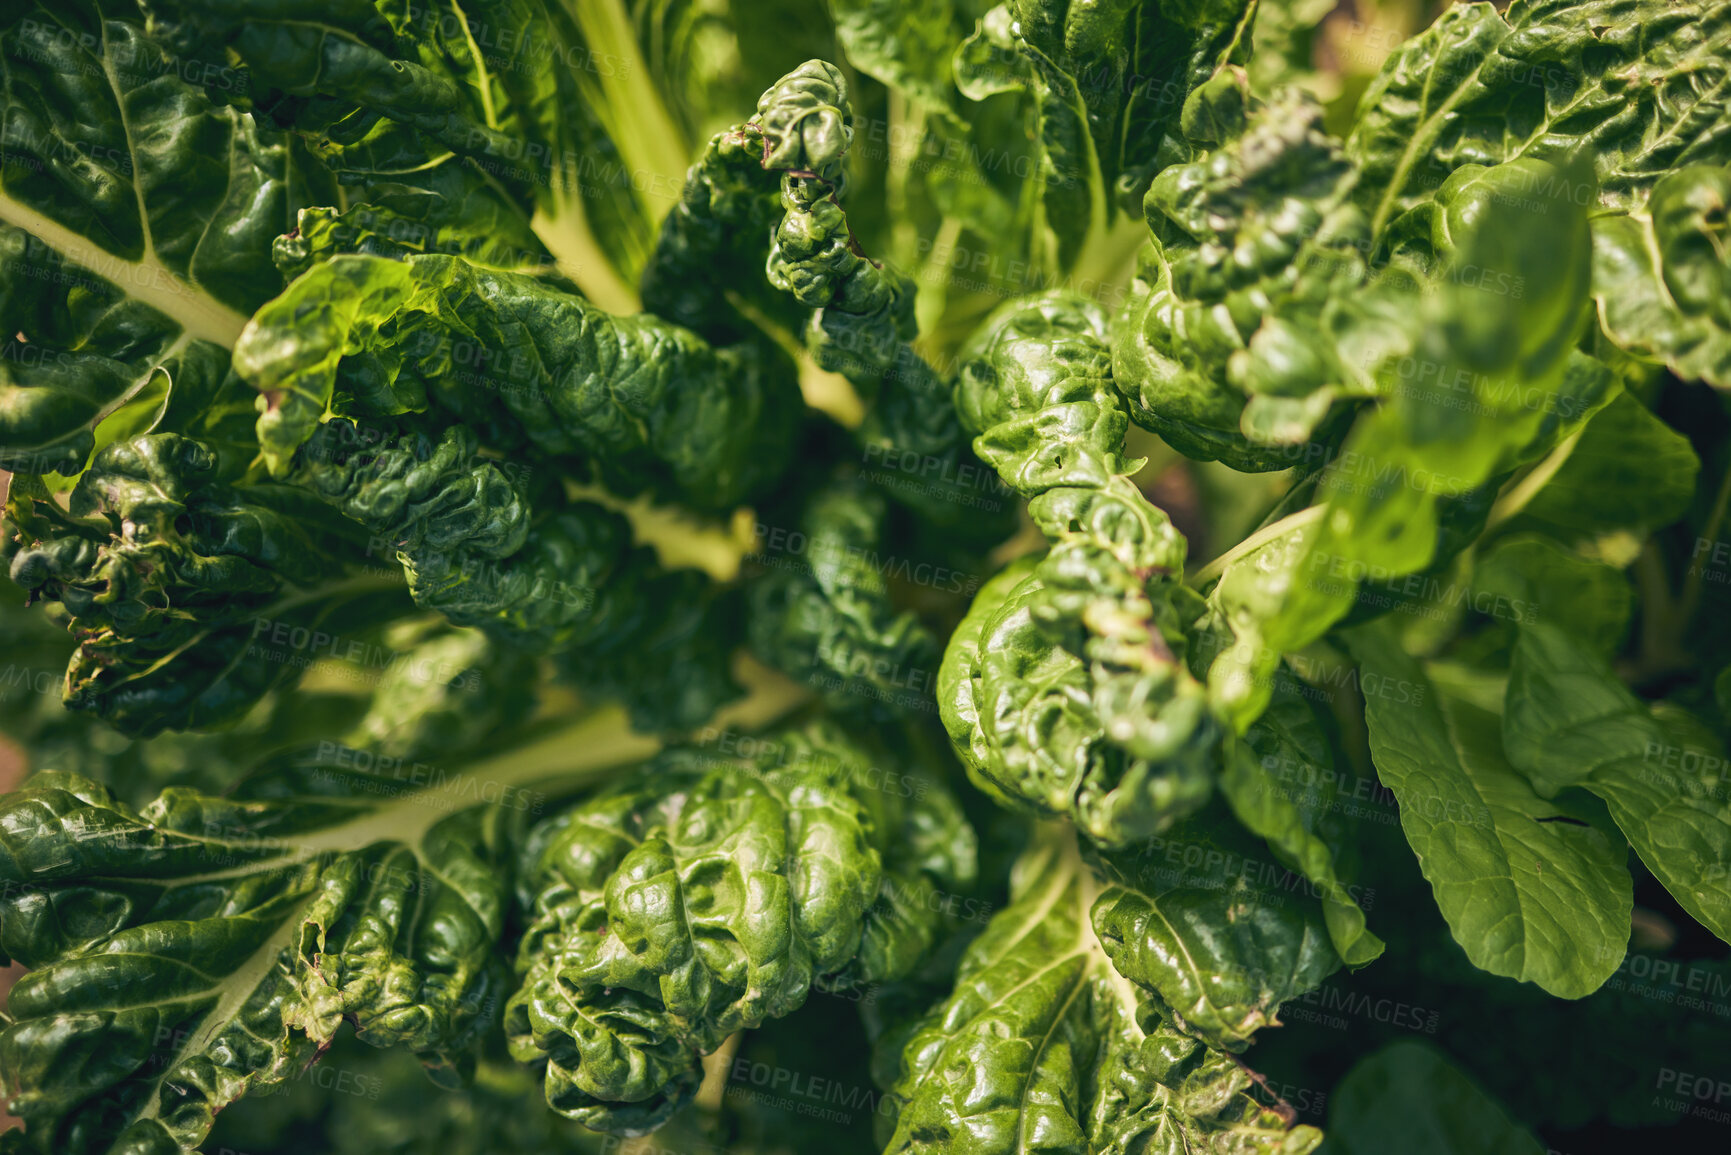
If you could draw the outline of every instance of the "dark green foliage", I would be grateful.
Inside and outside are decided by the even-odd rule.
[[[0,17],[0,735],[0,766],[28,771],[0,801],[0,958],[19,967],[0,1026],[7,1155],[864,1155],[1292,1155],[1708,1149],[1731,1014],[1731,471],[1731,10],[1700,0],[1523,0],[1453,4],[1428,26],[1409,0],[1336,11],[1308,0],[829,0],[484,0],[441,6],[393,0],[25,0]]]

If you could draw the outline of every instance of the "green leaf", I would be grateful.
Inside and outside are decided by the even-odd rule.
[[[1487,2],[1456,5],[1390,55],[1360,103],[1360,115],[1346,146],[1362,171],[1357,194],[1378,236],[1400,214],[1423,206],[1462,164],[1497,164],[1520,157],[1555,162],[1578,155],[1592,162],[1592,176],[1535,183],[1529,191],[1541,197],[1627,209],[1641,202],[1658,179],[1687,165],[1724,161],[1731,137],[1714,64],[1731,43],[1731,15],[1718,3],[1656,0],[1516,0],[1503,15]],[[1716,78],[1701,84],[1704,67]]]
[[[434,404],[477,425],[518,424],[528,441],[549,454],[583,454],[599,480],[627,495],[649,490],[708,508],[728,508],[761,485],[785,463],[797,405],[792,381],[767,371],[753,348],[716,350],[688,331],[652,316],[616,317],[532,277],[480,268],[456,257],[428,254],[400,260],[344,255],[315,266],[256,314],[235,350],[235,371],[262,394],[259,439],[274,474],[283,476],[294,453],[334,409],[381,416],[422,411]]]
[[[1117,891],[1104,893],[1068,837],[1046,836],[1018,862],[1012,881],[1012,900],[962,956],[954,992],[919,1024],[907,1039],[894,1092],[900,1107],[889,1155],[920,1152],[984,1155],[1040,1150],[1086,1155],[1135,1150],[1216,1150],[1304,1155],[1322,1138],[1313,1128],[1297,1127],[1250,1096],[1252,1075],[1230,1057],[1180,1033],[1144,1002],[1135,987],[1114,971],[1089,923]]]
[[[836,483],[813,494],[788,542],[801,541],[799,553],[764,556],[771,571],[751,586],[749,635],[754,653],[796,680],[818,687],[834,712],[880,715],[901,704],[930,708],[933,670],[939,658],[936,639],[912,611],[894,609],[881,560],[887,503],[881,493],[856,480]]]
[[[504,644],[534,653],[555,653],[572,682],[601,696],[625,701],[636,723],[650,730],[690,731],[736,693],[727,667],[736,632],[726,627],[732,610],[700,570],[664,570],[651,549],[634,546],[626,517],[592,502],[564,502],[543,489],[538,506],[530,504],[532,473],[481,456],[469,426],[449,426],[436,439],[418,430],[393,436],[377,428],[335,419],[318,426],[311,441],[297,452],[286,481],[352,519],[401,564],[413,601],[456,625],[483,628]]]
[[[1202,705],[1200,690],[1171,653],[1162,622],[1154,627],[1162,638],[1148,664],[1116,672],[1081,655],[1090,648],[1109,649],[1113,638],[1056,640],[1072,632],[1058,615],[1067,604],[1099,604],[1103,616],[1125,592],[1093,602],[1046,583],[1043,564],[1035,574],[1016,573],[1019,581],[996,579],[984,586],[948,648],[939,681],[940,705],[953,740],[978,784],[1000,798],[1037,813],[1072,817],[1089,836],[1108,846],[1122,846],[1159,831],[1204,803],[1211,790],[1211,770],[1218,762],[1217,732]],[[1095,571],[1076,569],[1073,575],[1089,578]]]
[[[188,786],[212,795],[228,788],[243,769],[263,764],[286,748],[304,747],[354,726],[367,704],[350,694],[304,690],[298,694],[269,693],[234,725],[213,731],[158,735],[150,739],[130,739],[88,712],[67,710],[59,695],[76,640],[39,608],[23,606],[21,596],[16,605],[0,605],[0,651],[8,656],[0,672],[0,733],[24,756],[25,769],[49,767],[96,781],[136,808],[146,805],[168,786]],[[20,591],[0,584],[0,600],[11,601]],[[403,717],[402,730],[413,730],[417,719]]]
[[[829,0],[837,35],[850,64],[860,71],[901,92],[932,111],[948,113],[955,91],[951,80],[950,61],[961,35],[960,11],[946,2],[915,5],[899,0]]]
[[[1509,757],[1547,795],[1575,785],[1603,799],[1616,823],[1643,862],[1690,915],[1721,938],[1731,942],[1731,881],[1725,865],[1731,861],[1731,806],[1719,771],[1723,758],[1701,751],[1677,725],[1666,725],[1617,680],[1602,657],[1584,648],[1564,626],[1541,623],[1524,626],[1511,671],[1502,730]]]
[[[461,257],[474,264],[498,270],[548,274],[554,263],[514,206],[497,195],[496,189],[478,179],[472,170],[453,164],[433,165],[415,174],[417,185],[382,179],[367,183],[366,200],[344,208],[320,207],[301,209],[292,232],[275,239],[271,257],[287,279],[297,277],[325,258],[347,253],[400,258],[421,253],[443,253]]]
[[[1211,703],[1240,730],[1262,710],[1280,654],[1301,651],[1353,608],[1364,580],[1400,578],[1445,562],[1482,530],[1494,488],[1514,469],[1539,457],[1614,395],[1610,370],[1572,348],[1585,314],[1589,254],[1585,214],[1566,198],[1542,203],[1533,198],[1530,212],[1483,213],[1424,294],[1397,268],[1382,282],[1390,294],[1378,311],[1403,319],[1370,349],[1384,401],[1355,422],[1342,447],[1316,481],[1316,504],[1229,560],[1225,568],[1250,568],[1237,590],[1223,580],[1212,601],[1240,640],[1216,659],[1208,674]],[[1495,188],[1526,187],[1550,168],[1524,160],[1483,173],[1475,197],[1487,199]],[[1260,605],[1231,604],[1249,588]]]
[[[1243,742],[1229,742],[1220,782],[1221,789],[1236,818],[1249,831],[1265,839],[1282,862],[1315,885],[1323,904],[1330,938],[1337,953],[1348,966],[1357,967],[1375,960],[1382,954],[1384,942],[1369,931],[1354,888],[1341,875],[1324,816],[1334,798],[1331,748],[1309,705],[1294,693],[1278,695],[1268,711],[1251,727]],[[1290,780],[1297,774],[1302,781],[1319,783],[1315,791],[1305,790],[1297,801],[1279,784],[1282,778]]]
[[[1288,91],[1267,104],[1251,96],[1243,71],[1229,67],[1194,92],[1185,106],[1185,131],[1197,145],[1210,148],[1188,164],[1172,164],[1155,177],[1143,204],[1152,235],[1113,335],[1113,372],[1136,421],[1188,456],[1257,472],[1313,464],[1341,429],[1337,405],[1378,391],[1367,356],[1375,351],[1362,308],[1369,279],[1364,256],[1370,245],[1367,223],[1350,198],[1356,171],[1322,127],[1322,108],[1307,93]]]
[[[1020,116],[1005,116],[1006,108],[960,110],[952,61],[974,22],[973,5],[907,3],[902,0],[831,0],[836,36],[852,66],[891,89],[888,119],[873,127],[884,174],[886,206],[894,217],[892,237],[896,259],[909,264],[922,255],[941,260],[938,249],[951,247],[963,226],[982,236],[1011,239],[1006,251],[1023,251],[1032,199],[1026,181],[1008,181],[1002,171],[1011,155],[1026,157]],[[929,299],[943,305],[948,270],[928,266]],[[939,219],[934,227],[925,222],[934,211]]]
[[[1666,175],[1656,182],[1646,207],[1623,215],[1607,215],[1594,220],[1594,293],[1604,331],[1620,349],[1649,361],[1665,364],[1684,379],[1700,379],[1720,388],[1731,388],[1731,313],[1724,304],[1731,294],[1731,245],[1727,244],[1727,202],[1731,200],[1731,171],[1698,164]]]
[[[512,1155],[595,1155],[606,1150],[596,1134],[542,1106],[534,1074],[512,1061],[490,1042],[476,1065],[473,1080],[458,1093],[431,1089],[421,1065],[403,1051],[369,1048],[344,1031],[313,1066],[224,1110],[202,1148],[206,1155],[241,1152],[251,1155],[464,1155],[495,1151]]]
[[[803,311],[761,276],[774,227],[783,215],[775,181],[764,178],[763,150],[744,125],[714,134],[688,173],[681,199],[664,219],[658,241],[644,269],[640,291],[646,310],[691,329],[713,343],[738,341],[756,324],[773,323],[796,335],[806,322]]]
[[[273,237],[292,228],[295,212],[310,194],[305,154],[242,111],[214,104],[172,69],[153,66],[162,51],[136,19],[110,18],[92,6],[25,3],[0,18],[0,113],[7,125],[0,191],[0,466],[22,472],[76,474],[99,445],[155,427],[196,433],[189,424],[161,424],[190,397],[194,417],[224,380],[227,353],[252,309],[282,287],[268,256]],[[117,415],[122,428],[97,428],[129,403],[144,412]]]
[[[376,763],[368,774],[323,760],[298,763],[222,799],[173,788],[139,811],[78,776],[46,771],[0,803],[8,833],[0,842],[0,950],[32,969],[11,991],[9,1024],[0,1033],[0,1070],[27,1125],[23,1150],[64,1155],[192,1149],[205,1137],[215,1113],[248,1090],[292,1079],[348,1018],[373,1045],[408,1047],[437,1070],[485,1025],[507,977],[495,953],[510,899],[506,819],[540,805],[525,783],[547,773],[546,764],[504,759],[463,769]],[[564,769],[579,775],[643,756],[643,739],[619,741],[617,717],[597,717],[565,733]]]
[[[1211,768],[1218,764],[1217,729],[1206,709],[1204,690],[1186,666],[1188,632],[1202,605],[1180,582],[1186,545],[1169,520],[1128,478],[1142,463],[1125,459],[1126,406],[1112,385],[1104,314],[1084,299],[1054,292],[1009,303],[994,312],[965,348],[955,401],[979,453],[1010,487],[1031,497],[1029,512],[1052,548],[1015,587],[996,579],[981,591],[947,651],[940,681],[940,710],[977,781],[1039,813],[1072,817],[1092,839],[1114,847],[1157,833],[1208,800]]]
[[[1247,70],[1257,91],[1271,92],[1282,86],[1293,85],[1320,91],[1338,83],[1332,75],[1315,67],[1316,46],[1329,40],[1323,24],[1334,9],[1324,0],[1296,0],[1288,4],[1258,6],[1253,31],[1253,50]]]
[[[918,335],[914,284],[905,274],[864,254],[838,199],[845,188],[845,157],[854,132],[846,79],[834,65],[814,59],[783,77],[760,97],[757,120],[737,130],[761,141],[763,168],[780,174],[782,217],[774,226],[765,270],[770,283],[805,310],[805,347],[820,368],[841,374],[858,389],[868,408],[855,434],[866,462],[912,456],[939,478],[916,486],[891,488],[891,497],[927,520],[973,542],[995,541],[1008,526],[1004,518],[982,516],[978,494],[961,480],[975,469],[965,439],[939,373],[909,344]]]
[[[972,882],[973,836],[950,796],[924,780],[912,799],[883,790],[866,754],[831,727],[817,726],[767,742],[755,759],[719,759],[698,749],[667,752],[645,772],[533,830],[522,857],[523,900],[531,915],[516,962],[523,984],[506,1006],[505,1024],[514,1058],[545,1065],[546,1100],[557,1110],[595,1129],[633,1135],[658,1125],[696,1092],[700,1053],[715,1050],[729,1034],[790,1014],[804,1003],[811,990],[878,983],[905,976],[933,943],[941,922],[937,892]]]
[[[1420,1155],[1543,1155],[1543,1148],[1467,1075],[1434,1048],[1420,1042],[1404,1041],[1389,1045],[1355,1066],[1332,1095],[1327,1132],[1321,1155],[1375,1155],[1394,1150]]]
[[[226,389],[228,350],[212,342],[191,339],[169,318],[81,266],[73,265],[20,230],[0,225],[0,274],[7,288],[0,291],[0,327],[11,334],[0,352],[0,465],[21,473],[77,475],[86,467],[92,452],[115,441],[153,430],[198,432],[217,412],[216,397],[239,395]]]
[[[10,49],[0,58],[0,75],[9,126],[0,218],[29,231],[70,260],[136,292],[137,298],[175,319],[192,338],[230,344],[249,311],[278,290],[281,280],[267,260],[272,239],[291,228],[306,178],[286,140],[265,130],[243,111],[215,105],[172,70],[151,67],[163,48],[146,35],[140,21],[109,18],[93,6],[27,3],[13,8],[1,27]],[[183,131],[163,135],[146,129],[161,122],[177,122]]]
[[[232,0],[158,0],[152,6],[165,39],[176,50],[194,59],[239,59],[250,89],[266,95],[274,114],[320,144],[338,169],[414,184],[423,170],[456,165],[479,177],[519,219],[511,235],[531,230],[565,275],[601,306],[623,314],[637,307],[632,288],[661,217],[676,198],[689,156],[689,143],[652,80],[623,1],[609,0],[568,5],[535,0],[478,0],[456,13],[444,8],[404,4],[382,11],[367,3],[334,6],[314,0],[291,0],[262,13]]]
[[[1527,515],[1577,534],[1596,534],[1624,529],[1642,536],[1677,520],[1687,511],[1696,488],[1700,462],[1687,437],[1667,426],[1634,397],[1624,392],[1591,419],[1561,465],[1523,510]]]
[[[64,605],[78,643],[66,675],[66,702],[73,709],[90,711],[131,736],[150,736],[167,729],[220,726],[238,720],[267,691],[299,675],[313,634],[323,644],[399,615],[406,608],[397,583],[350,573],[364,552],[359,533],[300,491],[280,485],[227,485],[218,478],[218,456],[199,441],[166,432],[115,442],[98,453],[71,491],[65,513],[40,486],[14,483],[0,532],[0,557],[31,598]],[[266,630],[300,643],[270,651],[254,640]]]
[[[1616,969],[1629,941],[1632,891],[1623,842],[1584,809],[1542,797],[1513,762],[1521,756],[1513,745],[1506,756],[1497,719],[1437,687],[1386,632],[1368,628],[1352,633],[1351,645],[1360,667],[1371,753],[1379,776],[1400,802],[1402,827],[1453,935],[1474,965],[1491,973],[1530,982],[1561,998],[1579,998],[1597,989]]]
[[[1474,605],[1494,618],[1517,625],[1538,622],[1566,626],[1588,648],[1606,659],[1618,652],[1627,633],[1633,607],[1633,592],[1628,578],[1612,566],[1575,555],[1548,538],[1521,535],[1501,540],[1475,564],[1472,579],[1474,589],[1490,596],[1491,601]]]
[[[1189,90],[1244,53],[1252,7],[1229,0],[1171,7],[1131,0],[1073,8],[1047,0],[1011,0],[985,13],[973,35],[958,48],[955,62],[957,85],[971,100],[1018,89],[1031,93],[1040,152],[1040,177],[1033,183],[1044,210],[1033,260],[1043,267],[1070,269],[1088,246],[1104,241],[1119,195],[1134,203],[1158,168],[1183,147],[1167,143]]]
[[[364,714],[351,729],[349,744],[383,757],[411,760],[444,757],[476,749],[483,740],[520,722],[535,706],[535,662],[525,651],[501,644],[478,630],[431,628],[424,622],[411,622],[385,635],[385,644],[405,657],[382,672]]]
[[[1133,852],[1103,855],[1105,874],[1118,884],[1102,893],[1093,913],[1094,928],[1117,971],[1144,990],[1177,1027],[1217,1048],[1233,1052],[1244,1051],[1260,1028],[1277,1025],[1280,1005],[1317,987],[1340,966],[1321,906],[1311,899],[1305,880],[1262,858],[1262,847],[1216,810],[1181,823]]]
[[[1114,192],[1123,210],[1135,214],[1152,179],[1168,165],[1177,163],[1185,151],[1179,126],[1189,97],[1208,81],[1235,65],[1244,65],[1252,55],[1252,27],[1260,18],[1260,6],[1233,0],[1193,0],[1181,3],[1153,3],[1144,0],[1133,31],[1131,57],[1125,80],[1127,95],[1123,113]],[[1111,98],[1084,86],[1089,102]],[[1091,81],[1102,79],[1097,72],[1089,75]]]

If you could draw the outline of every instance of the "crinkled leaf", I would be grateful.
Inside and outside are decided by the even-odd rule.
[[[1268,609],[1231,605],[1232,587],[1224,580],[1213,597],[1217,614],[1232,624],[1239,641],[1216,658],[1209,672],[1210,700],[1241,729],[1262,710],[1280,654],[1302,649],[1353,608],[1362,581],[1415,574],[1453,555],[1482,529],[1494,488],[1512,469],[1537,457],[1614,395],[1610,370],[1571,348],[1585,314],[1589,242],[1584,212],[1561,197],[1523,211],[1481,214],[1431,291],[1406,303],[1406,351],[1392,341],[1377,350],[1378,379],[1387,400],[1359,418],[1318,482],[1315,509],[1286,528],[1284,546],[1272,541],[1237,561],[1257,571],[1243,580]],[[1549,168],[1532,161],[1506,166],[1474,196],[1487,201],[1497,186],[1521,186]],[[1522,292],[1504,298],[1491,287],[1519,278]]]
[[[422,253],[442,253],[461,257],[476,265],[509,271],[549,274],[554,264],[520,214],[470,171],[457,165],[443,163],[416,173],[416,184],[382,180],[368,182],[366,199],[342,209],[323,205],[300,210],[293,231],[275,239],[271,257],[287,279],[297,277],[325,258],[348,253],[399,258]]]
[[[970,541],[992,541],[1006,525],[1005,518],[985,516],[977,492],[960,480],[975,468],[943,379],[910,344],[918,332],[913,281],[904,274],[863,254],[838,198],[844,183],[844,161],[854,130],[846,80],[838,68],[823,61],[808,61],[769,88],[759,100],[757,120],[741,128],[762,138],[763,168],[781,174],[781,217],[774,227],[765,271],[771,284],[809,312],[803,333],[807,349],[820,367],[844,375],[868,403],[864,420],[855,432],[867,461],[911,457],[939,476],[914,486],[891,486],[890,495],[928,521]]]
[[[1202,688],[1186,667],[1187,632],[1201,605],[1180,582],[1186,544],[1167,518],[1128,479],[1142,463],[1125,459],[1126,406],[1112,384],[1104,315],[1095,305],[1067,294],[1049,293],[1000,307],[966,346],[955,396],[963,424],[976,433],[975,448],[1009,486],[1030,497],[1030,514],[1052,545],[1049,553],[1015,583],[1002,575],[983,588],[951,641],[940,677],[940,705],[946,725],[977,781],[1037,812],[1073,817],[1091,838],[1113,847],[1157,832],[1206,801],[1219,749]]]
[[[523,897],[531,918],[517,957],[522,986],[506,1006],[506,1030],[516,1059],[545,1064],[546,1098],[555,1109],[596,1129],[635,1135],[658,1125],[693,1094],[699,1081],[698,1054],[716,1049],[728,1035],[798,1010],[814,986],[868,984],[905,976],[933,942],[941,919],[930,891],[969,883],[974,868],[973,836],[952,800],[932,784],[908,800],[875,786],[865,754],[830,727],[787,734],[756,759],[717,759],[699,750],[669,751],[642,774],[537,827],[524,850]],[[910,889],[924,900],[899,900]]]
[[[762,145],[746,130],[735,128],[715,134],[689,170],[680,200],[663,221],[657,244],[644,269],[641,290],[644,307],[713,341],[739,340],[754,322],[746,309],[797,333],[804,322],[797,305],[775,290],[759,273],[768,257],[771,234],[782,213],[776,182],[764,175]],[[740,270],[751,270],[750,278],[740,278]]]
[[[1666,175],[1656,182],[1646,207],[1626,214],[1605,215],[1594,220],[1594,292],[1604,330],[1621,350],[1667,365],[1682,378],[1703,380],[1720,388],[1731,388],[1731,259],[1726,208],[1731,200],[1731,170],[1698,164]]]
[[[344,255],[314,267],[256,315],[236,347],[235,370],[264,395],[258,434],[274,473],[284,474],[291,457],[333,407],[379,415],[423,411],[432,403],[479,425],[514,420],[528,439],[547,453],[583,454],[600,479],[628,494],[651,488],[703,506],[725,508],[762,484],[783,462],[797,404],[791,381],[764,372],[753,350],[716,350],[685,329],[650,316],[617,317],[531,277],[487,270],[447,255],[422,255],[400,260]]]
[[[796,679],[819,688],[835,711],[877,713],[905,701],[929,707],[932,673],[939,657],[936,639],[912,612],[894,608],[882,563],[887,502],[879,492],[856,481],[826,487],[812,497],[796,530],[801,547],[797,555],[767,557],[771,570],[750,587],[750,640],[756,655]]]
[[[309,194],[304,154],[236,108],[216,106],[161,60],[162,47],[147,37],[139,21],[109,16],[92,5],[14,5],[0,22],[0,113],[6,128],[0,194],[0,466],[23,472],[76,474],[99,444],[152,427],[188,432],[227,374],[226,353],[252,310],[283,283],[268,257],[273,237],[292,228],[295,211]],[[127,415],[125,429],[94,432],[103,419],[133,400],[145,412]],[[163,423],[171,407],[179,421]]]
[[[509,900],[509,847],[502,839],[501,819],[535,803],[508,763],[446,775],[424,791],[425,767],[412,780],[402,762],[367,774],[314,760],[253,781],[234,797],[218,798],[173,788],[139,811],[78,776],[46,771],[1,804],[0,868],[7,887],[0,918],[0,949],[32,970],[11,992],[9,1024],[0,1035],[0,1068],[28,1127],[25,1149],[58,1155],[191,1149],[205,1136],[214,1113],[249,1089],[289,1080],[348,1018],[369,1043],[409,1047],[435,1066],[466,1045],[503,993],[504,972],[495,955]],[[622,748],[607,745],[604,726],[571,734],[583,751],[565,758],[572,769],[616,763]]]
[[[1495,164],[1522,157],[1555,162],[1577,154],[1592,162],[1593,176],[1531,185],[1529,195],[1626,208],[1640,202],[1658,179],[1687,165],[1725,160],[1731,148],[1731,120],[1727,120],[1725,52],[1731,41],[1731,11],[1707,0],[1517,0],[1502,14],[1490,2],[1456,5],[1393,52],[1362,99],[1360,116],[1346,147],[1362,170],[1357,193],[1378,234],[1401,213],[1421,209],[1461,164]]]
[[[1044,0],[1011,0],[985,13],[973,35],[958,48],[955,63],[958,88],[972,100],[1015,89],[1031,92],[1040,151],[1038,179],[1032,183],[1045,209],[1041,232],[1049,232],[1051,242],[1037,242],[1035,261],[1059,270],[1072,267],[1088,243],[1105,237],[1120,196],[1133,203],[1160,165],[1182,155],[1183,147],[1168,142],[1187,94],[1229,60],[1246,52],[1251,6],[1229,1],[1171,6],[1128,0],[1073,7]]]
[[[286,480],[346,515],[402,565],[409,592],[419,606],[441,612],[452,624],[482,628],[503,644],[532,652],[555,652],[574,683],[607,697],[623,699],[639,724],[650,730],[690,730],[735,693],[727,662],[736,633],[728,627],[729,610],[705,575],[694,569],[665,570],[649,548],[632,546],[630,525],[623,515],[589,502],[564,503],[545,491],[540,519],[530,501],[530,474],[479,455],[475,435],[467,426],[449,426],[436,439],[419,431],[384,437],[378,429],[338,419],[318,426],[311,441],[297,452]]]
[[[1041,624],[1039,611],[1065,600],[1028,567],[1015,567],[985,583],[950,642],[939,675],[939,709],[974,782],[998,799],[1035,813],[1072,817],[1089,836],[1107,845],[1124,845],[1163,829],[1207,800],[1218,752],[1211,723],[1180,685],[1165,713],[1149,710],[1143,701],[1119,691],[1136,682],[1133,674],[1114,678],[1053,638]],[[1166,679],[1149,678],[1156,689],[1190,677],[1179,667]],[[1111,729],[1106,720],[1118,718],[1123,724]]]
[[[1305,878],[1263,859],[1263,848],[1218,809],[1183,822],[1137,849],[1103,856],[1106,873],[1116,884],[1103,892],[1092,914],[1094,929],[1116,970],[1150,994],[1156,1006],[1185,1032],[1226,1051],[1241,1052],[1263,1026],[1277,1026],[1280,1004],[1320,986],[1340,965],[1322,909]]]
[[[955,989],[907,1038],[894,1091],[900,1110],[888,1153],[947,1152],[974,1155],[1038,1150],[1090,1155],[1127,1151],[1173,1153],[1212,1150],[1298,1155],[1313,1150],[1322,1136],[1250,1097],[1251,1074],[1228,1056],[1173,1029],[1113,967],[1089,922],[1117,891],[1100,895],[1100,885],[1067,838],[1053,836],[1036,845],[1015,867],[1011,904],[997,915],[960,961]]]
[[[218,457],[200,442],[170,432],[115,442],[100,451],[70,493],[68,516],[39,487],[14,481],[0,535],[0,552],[12,580],[36,599],[64,605],[78,646],[67,672],[66,700],[73,709],[90,711],[132,736],[151,736],[164,729],[217,726],[234,721],[270,689],[299,675],[312,634],[326,640],[396,616],[404,607],[397,584],[349,573],[362,554],[359,534],[290,486],[225,484],[216,478]],[[268,654],[254,639],[265,629],[299,643]]]
[[[1185,132],[1210,150],[1190,163],[1168,166],[1152,181],[1143,206],[1153,235],[1114,331],[1113,370],[1137,421],[1189,456],[1255,472],[1311,464],[1337,435],[1340,421],[1328,422],[1336,403],[1375,394],[1376,317],[1366,314],[1368,225],[1351,197],[1356,174],[1337,141],[1322,130],[1322,109],[1309,95],[1292,90],[1265,104],[1250,95],[1244,72],[1229,68],[1195,91],[1185,106]]]
[[[604,306],[624,313],[634,308],[634,282],[661,214],[677,195],[689,147],[653,84],[622,5],[560,5],[539,0],[479,0],[456,13],[441,7],[291,0],[263,12],[231,0],[152,0],[165,39],[183,54],[201,59],[239,58],[251,90],[268,97],[272,115],[335,148],[334,168],[404,174],[460,159],[501,191],[570,278]],[[346,153],[387,148],[393,161],[356,164]]]

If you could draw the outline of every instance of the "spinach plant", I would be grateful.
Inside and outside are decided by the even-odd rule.
[[[1716,1143],[1731,1016],[1731,602],[1731,7],[1703,0],[1476,0],[1446,8],[1279,0],[829,0],[489,0],[439,6],[388,0],[13,0],[0,15],[0,467],[5,470],[0,728],[31,773],[0,799],[0,954],[16,965],[0,1036],[6,1152],[77,1155],[231,1152],[1237,1153],[1534,1152]]]

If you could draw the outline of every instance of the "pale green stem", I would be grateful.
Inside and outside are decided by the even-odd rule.
[[[1697,553],[1690,563],[1678,608],[1679,626],[1686,627],[1698,609],[1703,587],[1704,571],[1701,553]],[[1711,541],[1715,538],[1726,516],[1728,504],[1731,504],[1731,464],[1728,465],[1722,476],[1713,507],[1700,535],[1704,539]]]
[[[1582,434],[1578,431],[1559,445],[1523,478],[1498,497],[1487,520],[1486,531],[1518,515],[1551,480],[1573,452]]]
[[[908,187],[913,165],[924,137],[925,111],[892,87],[888,100],[888,150],[885,175],[885,204],[893,226],[891,250],[896,264],[905,269],[914,267],[917,258],[918,230],[908,211]]]
[[[947,304],[950,266],[948,255],[954,252],[963,230],[961,220],[946,216],[934,237],[931,249],[916,279],[917,290],[915,311],[919,337],[916,343],[929,360],[938,360],[937,350],[930,348],[930,339],[937,331]]]
[[[189,336],[232,348],[249,317],[166,267],[151,248],[138,262],[121,258],[98,247],[90,240],[31,207],[0,192],[0,221],[20,228],[62,255],[65,259],[113,283],[127,295],[146,304],[177,322]]]
[[[531,228],[553,256],[559,271],[575,283],[587,298],[602,309],[617,315],[627,315],[641,311],[641,302],[634,288],[620,276],[588,226],[580,191],[572,186],[557,218],[539,206],[531,219]]]
[[[621,0],[566,0],[597,66],[597,78],[605,100],[597,112],[604,120],[613,143],[634,174],[633,187],[639,190],[650,224],[656,227],[679,200],[692,151],[663,101],[637,43],[628,11]]]
[[[660,740],[631,729],[622,708],[609,704],[503,753],[476,762],[441,783],[413,792],[352,821],[311,833],[295,843],[296,858],[304,859],[325,851],[348,851],[387,841],[414,845],[433,825],[452,814],[481,803],[482,792],[494,797],[500,789],[554,783],[564,788],[600,781],[617,769],[645,761],[663,748]],[[788,713],[810,698],[805,688],[753,665],[736,669],[742,680],[753,684],[749,696],[720,710],[709,723],[715,727],[761,728]]]
[[[1321,519],[1328,507],[1324,504],[1308,507],[1287,516],[1255,532],[1198,570],[1186,582],[1194,588],[1200,589],[1222,576],[1229,566],[1255,550],[1275,540]]]
[[[703,520],[682,507],[655,504],[646,494],[627,500],[598,485],[566,482],[565,489],[569,500],[594,502],[624,515],[632,525],[634,542],[653,548],[664,569],[696,568],[718,581],[727,582],[737,578],[743,558],[754,549],[754,520],[749,509],[737,508],[726,520]]]
[[[806,405],[829,416],[844,428],[854,429],[864,422],[865,407],[853,385],[843,375],[821,368],[806,347],[791,333],[735,291],[725,289],[724,294],[733,307],[788,355],[796,364],[801,392]]]

